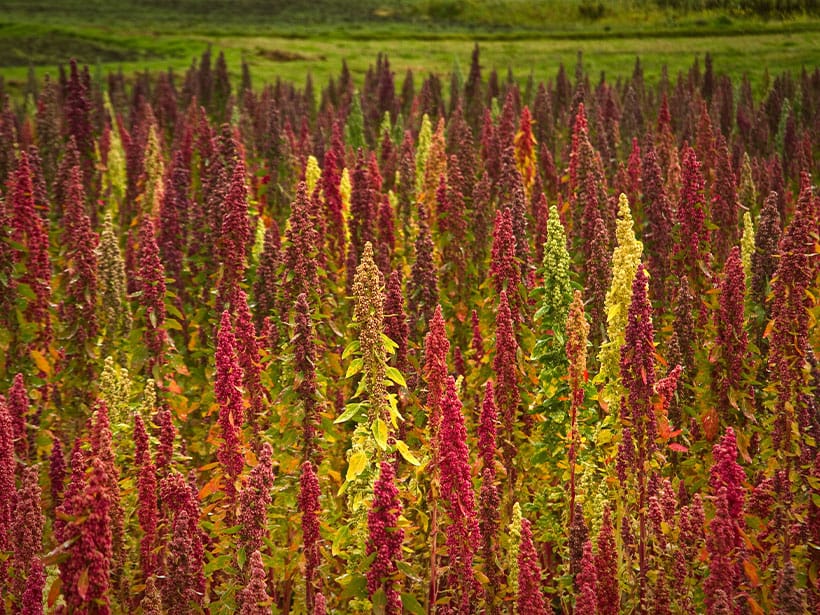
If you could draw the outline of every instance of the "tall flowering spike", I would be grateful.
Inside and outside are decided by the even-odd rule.
[[[64,94],[66,111],[65,116],[67,132],[76,141],[79,152],[82,158],[83,169],[86,181],[90,181],[92,169],[94,149],[94,144],[90,114],[91,106],[87,85],[78,70],[76,60],[70,59],[70,77]]]
[[[142,215],[153,216],[159,214],[159,207],[163,197],[163,178],[165,174],[165,167],[162,153],[161,140],[157,133],[157,128],[153,121],[153,116],[148,119],[147,138],[144,149],[143,162],[143,170],[140,182],[142,193]]]
[[[439,183],[440,176],[447,173],[447,167],[446,144],[444,136],[444,118],[441,117],[432,136],[428,153],[425,163],[421,192],[417,192],[417,199],[427,207],[428,211],[434,211],[436,189]]]
[[[626,396],[621,398],[621,416],[631,427],[631,435],[635,443],[636,458],[632,470],[636,476],[638,487],[638,512],[640,531],[638,548],[639,552],[639,573],[638,598],[641,608],[645,608],[647,584],[646,535],[647,486],[646,465],[656,446],[657,425],[653,400],[655,384],[654,349],[654,331],[652,321],[652,310],[648,294],[648,279],[643,265],[639,265],[632,287],[632,300],[629,310],[624,344],[621,349],[620,371],[622,383]]]
[[[484,343],[477,311],[474,309],[471,313],[472,334],[471,345],[474,355],[474,359],[477,363],[481,361],[484,355]]]
[[[143,534],[140,540],[140,564],[143,576],[147,580],[156,572],[157,564],[154,551],[159,514],[157,504],[157,483],[156,468],[147,451],[142,454],[142,459],[137,461],[139,468],[137,483],[138,492],[137,515]],[[143,436],[147,439],[143,426],[142,435],[137,431],[137,435]],[[137,416],[137,425],[142,424],[141,417]]]
[[[567,237],[559,216],[556,206],[552,204],[547,222],[547,238],[544,248],[543,270],[544,276],[543,296],[541,306],[536,317],[541,319],[545,326],[559,332],[572,298],[572,287],[570,275],[570,256],[567,249]]]
[[[577,113],[573,125],[569,163],[569,189],[572,194],[578,188],[579,159],[580,146],[582,141],[587,138],[588,127],[584,104],[582,101],[578,107]]]
[[[449,570],[444,584],[452,593],[454,607],[460,612],[468,612],[474,593],[475,581],[472,568],[473,556],[478,547],[480,538],[472,485],[467,436],[461,402],[457,396],[454,379],[449,375],[442,405],[442,417],[440,441],[443,445],[440,451],[440,472],[441,494],[449,520],[446,530],[446,540],[449,565]]]
[[[234,166],[223,208],[224,213],[221,223],[217,253],[222,263],[222,273],[219,283],[219,303],[220,307],[228,303],[235,304],[235,294],[244,277],[247,265],[247,252],[252,239],[248,211],[247,188],[245,182],[245,164],[240,156]]]
[[[310,204],[304,182],[300,182],[297,188],[297,193],[292,206],[288,229],[286,231],[286,246],[284,258],[285,272],[291,280],[285,284],[287,295],[285,299],[289,308],[297,296],[302,293],[314,294],[319,285],[316,256],[318,237],[315,222],[311,219]]]
[[[709,575],[703,583],[706,609],[709,615],[716,615],[720,613],[731,613],[736,611],[735,598],[741,579],[737,564],[742,555],[738,550],[742,542],[737,518],[731,515],[726,486],[720,486],[716,493],[715,514],[710,522],[706,542],[706,548],[708,553]],[[727,610],[721,610],[728,606]]]
[[[742,268],[746,285],[746,295],[749,296],[750,292],[750,284],[752,277],[752,258],[755,251],[755,229],[750,210],[743,213],[743,229],[740,244],[740,248]]]
[[[633,284],[643,251],[643,244],[635,238],[632,218],[626,196],[621,194],[619,202],[619,212],[616,227],[617,245],[612,254],[612,283],[606,297],[605,306],[607,317],[607,341],[603,343],[598,355],[600,370],[597,379],[605,386],[600,395],[613,412],[624,390],[618,379],[621,348],[624,343],[629,311],[633,290]]]
[[[612,252],[609,236],[603,220],[599,215],[595,221],[590,250],[590,259],[585,265],[586,290],[588,297],[591,326],[591,340],[597,349],[605,338],[607,319],[605,308],[607,294],[611,286],[612,276],[612,268],[611,264]]]
[[[530,522],[526,519],[521,520],[521,537],[518,555],[518,571],[517,611],[521,615],[547,615],[547,610],[541,590],[541,569],[538,556],[534,546]]]
[[[377,194],[373,187],[364,155],[360,149],[357,157],[356,166],[352,175],[349,227],[351,244],[355,247],[357,253],[361,252],[366,242],[375,242],[375,225],[377,220],[378,210]]]
[[[0,493],[9,494],[0,500],[0,551],[10,551],[11,530],[14,508],[15,480],[14,431],[12,420],[4,397],[0,394]],[[4,587],[8,564],[4,561],[0,563],[0,588]]]
[[[159,490],[162,507],[167,516],[167,524],[172,527],[172,533],[166,545],[165,556],[165,573],[168,581],[163,584],[163,600],[167,589],[182,596],[187,596],[184,605],[188,606],[189,601],[199,602],[205,590],[205,578],[203,572],[204,549],[203,544],[203,534],[198,525],[200,513],[196,486],[188,483],[182,475],[177,472],[172,472],[162,479]]]
[[[16,252],[9,243],[7,239],[12,231],[12,223],[8,204],[0,199],[0,324],[9,329],[12,321],[11,316],[16,299],[16,281],[13,274],[14,265],[16,260]]]
[[[426,404],[430,411],[428,426],[434,452],[437,452],[439,440],[438,435],[442,413],[442,404],[446,390],[448,373],[447,358],[450,348],[450,344],[446,334],[445,325],[440,305],[437,305],[429,326],[429,330],[424,341],[424,351],[425,355],[423,369],[424,380],[427,384],[427,397]]]
[[[398,588],[391,577],[395,576],[398,570],[396,562],[402,559],[402,544],[404,537],[404,531],[398,527],[398,521],[403,509],[395,483],[395,469],[393,464],[385,461],[381,463],[379,478],[375,481],[373,498],[368,516],[368,537],[366,549],[367,556],[376,555],[367,572],[367,590],[371,598],[378,590],[383,590],[386,597],[384,611],[385,615],[401,615],[402,605]]]
[[[415,195],[420,195],[423,189],[424,175],[433,135],[432,126],[429,116],[425,113],[423,116],[417,140],[415,156],[415,163],[416,167],[415,178]]]
[[[321,507],[319,502],[320,490],[318,479],[311,461],[306,461],[302,464],[300,478],[300,489],[298,499],[299,508],[302,514],[301,522],[305,560],[306,605],[309,613],[313,607],[315,602],[317,569],[320,563],[320,549],[319,516],[321,512]]]
[[[328,224],[328,245],[336,263],[339,264],[343,262],[346,249],[346,229],[340,185],[341,178],[338,166],[339,162],[334,151],[330,148],[325,154],[321,180],[321,185],[325,204],[324,218]]]
[[[378,212],[378,263],[384,275],[391,271],[392,267],[393,254],[396,241],[394,225],[394,211],[389,197],[384,194]]]
[[[359,340],[370,403],[371,418],[386,419],[387,401],[385,385],[385,349],[381,339],[384,319],[384,309],[383,276],[374,261],[372,245],[368,242],[365,246],[361,261],[356,271],[353,291],[356,301],[354,312],[354,321],[359,323]]]
[[[145,217],[140,227],[139,252],[139,272],[137,276],[137,288],[140,292],[139,301],[144,310],[144,328],[143,339],[149,353],[147,364],[147,370],[150,374],[154,367],[162,365],[165,361],[164,354],[167,341],[167,332],[163,329],[166,313],[164,300],[166,291],[164,268],[160,260],[153,223],[149,217]]]
[[[238,611],[239,615],[265,615],[271,612],[269,604],[271,599],[266,590],[266,574],[261,554],[259,550],[254,550],[249,559],[250,574],[249,579],[245,587],[241,590],[238,602],[241,606]]]
[[[588,613],[593,614],[599,611],[597,596],[597,572],[594,564],[594,560],[591,541],[587,540],[584,544],[580,569],[575,579],[575,583],[577,588],[577,595],[575,609],[575,613]]]
[[[30,571],[24,589],[21,596],[21,604],[20,615],[43,615],[43,593],[46,582],[46,573],[42,561],[39,556],[31,560]]]
[[[188,193],[190,182],[190,171],[184,159],[184,153],[180,150],[176,150],[173,156],[172,165],[166,176],[163,194],[160,203],[158,219],[160,223],[158,242],[163,263],[167,273],[174,281],[174,285],[181,296],[185,290],[185,284],[182,278],[183,262],[188,242],[189,216],[190,207]]]
[[[26,431],[26,423],[29,412],[29,398],[23,380],[23,375],[19,373],[14,376],[12,385],[9,389],[7,402],[9,415],[11,422],[14,445],[14,449],[18,457],[22,460],[27,459],[29,446],[28,437]]]
[[[435,252],[435,246],[433,242],[425,208],[421,206],[419,210],[418,231],[414,246],[415,259],[411,269],[411,277],[408,284],[409,306],[410,315],[423,323],[428,323],[438,302],[439,291],[438,286],[438,275]]]
[[[523,184],[527,194],[531,193],[532,188],[536,173],[536,158],[535,147],[537,144],[532,129],[533,121],[528,107],[526,105],[522,111],[520,119],[519,129],[514,138],[515,154],[516,166],[521,176]]]
[[[522,525],[523,518],[519,502],[513,503],[511,519],[508,528],[509,538],[509,546],[507,554],[508,584],[511,594],[517,596],[519,589],[519,577],[520,573],[519,564],[519,556],[521,543]]]
[[[738,216],[739,208],[734,174],[728,148],[721,134],[718,139],[720,143],[717,154],[716,176],[712,186],[712,197],[710,221],[716,228],[712,233],[712,249],[717,262],[725,261],[730,248],[738,241]]]
[[[196,568],[198,560],[195,547],[189,513],[186,509],[182,509],[174,516],[172,534],[166,546],[165,575],[165,580],[162,585],[162,604],[164,611],[170,615],[183,615],[190,612],[200,601],[196,587]]]
[[[744,325],[745,282],[739,247],[733,246],[724,268],[724,276],[720,286],[719,308],[715,316],[717,335],[716,343],[720,353],[719,361],[714,364],[713,388],[715,389],[718,412],[727,419],[733,404],[737,405],[732,392],[739,393],[747,363],[747,335]]]
[[[496,437],[497,433],[498,411],[495,402],[495,395],[492,381],[488,381],[485,388],[485,392],[481,410],[478,432],[478,441],[479,457],[481,458],[484,468],[491,468],[495,475]]]
[[[632,287],[632,299],[629,310],[623,345],[621,349],[620,372],[624,389],[627,394],[626,403],[627,416],[633,428],[633,434],[638,441],[639,447],[645,446],[647,454],[654,447],[655,433],[655,418],[652,403],[655,380],[654,353],[654,333],[651,306],[648,299],[648,278],[643,265],[639,265]]]
[[[28,302],[25,314],[28,321],[39,324],[38,343],[44,347],[48,346],[52,333],[49,311],[49,304],[51,296],[51,265],[48,252],[49,244],[48,234],[43,220],[37,213],[35,208],[32,177],[27,155],[23,151],[20,155],[17,167],[12,176],[7,196],[11,203],[12,225],[11,241],[24,246],[24,250],[16,249],[14,259],[18,263],[25,261],[24,273],[18,281],[29,286],[34,293],[34,299]]]
[[[51,501],[52,508],[56,508],[60,503],[60,498],[63,491],[66,473],[66,466],[63,451],[62,443],[59,437],[55,435],[53,439],[52,450],[49,459],[49,474]]]
[[[597,583],[598,615],[617,615],[620,611],[620,596],[618,570],[617,553],[614,532],[611,520],[611,515],[609,507],[605,505],[602,524],[597,537],[597,552],[595,556],[595,562]]]
[[[709,485],[716,495],[724,487],[729,514],[740,523],[744,507],[744,488],[742,483],[746,480],[746,475],[742,468],[737,462],[738,453],[736,436],[732,428],[728,427],[720,442],[714,446],[712,452],[713,462],[711,467]]]
[[[796,419],[800,425],[807,425],[808,421],[805,416],[794,416],[795,409],[807,406],[806,402],[801,402],[802,390],[806,383],[811,345],[810,339],[811,311],[817,302],[810,290],[818,272],[817,263],[812,261],[812,256],[815,252],[818,216],[814,209],[812,189],[808,174],[804,173],[801,178],[802,187],[796,212],[780,243],[780,259],[771,285],[772,295],[769,370],[774,375],[775,407],[776,416],[773,434],[773,442],[776,450],[789,451],[793,424]]]
[[[72,354],[78,361],[80,365],[84,365],[88,356],[88,346],[95,344],[98,331],[96,312],[98,283],[97,278],[98,259],[96,251],[99,239],[91,228],[91,221],[86,212],[85,197],[79,167],[73,167],[71,172],[62,221],[64,229],[62,241],[66,247],[67,275],[68,282],[63,303],[60,307],[61,318],[71,340]],[[90,375],[86,368],[83,373]]]
[[[100,461],[105,472],[105,486],[110,504],[110,509],[108,514],[112,538],[112,548],[113,558],[111,564],[112,577],[117,579],[121,577],[122,567],[124,563],[124,512],[120,503],[119,472],[114,454],[113,439],[108,408],[104,400],[100,399],[97,403],[92,417],[93,421],[90,436],[90,442],[95,460]]]
[[[566,354],[568,365],[568,376],[570,391],[570,425],[568,461],[570,468],[570,511],[574,511],[575,499],[575,465],[580,445],[580,438],[577,426],[577,414],[584,400],[584,384],[587,378],[587,349],[589,330],[589,325],[586,319],[581,291],[576,290],[566,320]]]
[[[483,277],[485,270],[485,263],[491,236],[490,229],[493,222],[493,216],[494,206],[491,200],[491,186],[489,174],[485,170],[478,181],[472,187],[472,216],[470,222],[470,226],[474,240],[470,252],[473,262],[479,263],[479,270]]]
[[[775,615],[788,615],[806,612],[805,589],[799,587],[796,575],[796,570],[793,562],[790,558],[784,565],[778,574],[777,586],[774,597],[774,601],[776,605]]]
[[[39,561],[43,546],[43,529],[45,521],[41,506],[41,491],[39,483],[39,473],[37,465],[24,468],[21,487],[17,492],[16,503],[13,520],[10,529],[10,544],[12,552],[11,565],[15,573],[15,578],[13,592],[18,596],[22,596],[27,585],[33,581],[33,577],[36,573],[35,566]]]
[[[238,362],[236,351],[236,341],[228,312],[224,310],[217,338],[217,346],[215,356],[216,369],[215,382],[215,397],[220,407],[218,420],[221,432],[222,440],[217,455],[226,476],[226,493],[235,493],[234,483],[243,469],[243,457],[241,451],[241,434],[240,430],[243,420],[242,386],[243,374]]]
[[[704,228],[704,180],[701,170],[701,165],[693,148],[689,147],[684,151],[682,183],[677,212],[678,237],[675,252],[678,270],[687,274],[697,289],[701,286],[696,281],[701,279],[700,266],[707,251],[705,247],[706,241],[706,232]]]
[[[256,271],[256,278],[253,289],[254,290],[256,325],[259,331],[265,318],[271,316],[279,301],[280,277],[278,273],[281,259],[281,240],[278,225],[273,220],[271,226],[266,229],[264,239],[263,248]]]
[[[87,483],[83,480],[77,491],[68,496],[58,511],[70,518],[61,529],[58,538],[61,542],[70,541],[69,556],[60,568],[63,595],[69,610],[105,615],[110,614],[110,576],[113,552],[110,514],[112,502],[108,484],[108,474],[103,460],[97,458],[92,461]]]
[[[492,382],[488,381],[485,390],[478,430],[478,442],[479,456],[482,461],[482,481],[479,502],[479,528],[482,541],[481,548],[485,573],[489,580],[487,602],[490,610],[496,613],[495,597],[501,589],[501,574],[495,563],[497,552],[497,535],[500,523],[500,498],[496,482],[496,434],[498,414],[495,404]]]
[[[657,154],[648,136],[647,141],[647,150],[642,161],[642,173],[641,180],[643,192],[643,201],[647,227],[644,233],[650,275],[653,280],[653,297],[662,302],[665,296],[665,282],[670,272],[670,264],[672,244],[672,229],[674,222],[674,211],[664,185],[662,173]]]
[[[766,199],[759,216],[758,227],[755,236],[755,248],[751,260],[752,275],[750,282],[752,302],[769,308],[766,300],[769,290],[769,284],[779,262],[777,258],[781,236],[781,222],[777,202],[777,194],[772,191]]]
[[[520,279],[520,269],[516,260],[516,242],[513,232],[513,224],[512,213],[509,208],[505,208],[502,212],[497,210],[494,224],[490,272],[496,292],[500,295],[505,289],[510,297],[516,298],[518,294],[518,283]]]
[[[403,373],[407,372],[408,362],[408,349],[409,327],[407,316],[404,307],[404,300],[400,270],[396,269],[391,272],[388,282],[384,306],[384,312],[385,334],[397,344],[395,359],[395,366]]]
[[[143,615],[163,615],[161,596],[156,584],[156,577],[152,576],[146,580],[144,595],[140,605]]]
[[[314,331],[311,316],[311,310],[307,300],[307,296],[303,293],[298,298],[296,303],[294,357],[294,366],[300,378],[297,389],[303,405],[303,459],[316,462],[320,454],[318,447],[320,417],[317,402],[317,386],[315,364],[317,356],[314,339]]]
[[[513,461],[518,451],[514,440],[515,425],[521,403],[518,387],[517,360],[516,356],[518,345],[514,333],[512,315],[507,300],[506,292],[502,290],[496,320],[496,351],[493,363],[493,367],[496,374],[495,399],[502,418],[503,435],[502,448],[505,465],[508,469],[510,490],[514,488],[516,477]],[[529,414],[523,414],[524,427],[531,426],[532,418]]]
[[[250,405],[247,411],[247,421],[257,430],[264,410],[267,392],[261,380],[261,374],[262,368],[256,328],[252,319],[247,296],[241,288],[236,294],[236,310],[235,325],[238,361],[243,375],[243,384],[250,400]]]
[[[263,443],[259,455],[258,463],[251,472],[246,483],[243,487],[239,497],[240,507],[239,521],[240,529],[240,544],[246,553],[251,553],[261,548],[266,531],[267,521],[267,510],[271,500],[271,492],[274,481],[274,476],[272,464],[272,449],[269,443]]]
[[[637,137],[633,137],[627,165],[627,171],[629,179],[629,191],[633,199],[637,199],[641,191],[641,174],[642,166],[641,149]]]
[[[174,441],[176,434],[176,429],[173,423],[171,411],[166,407],[159,410],[156,415],[156,421],[159,428],[159,444],[156,451],[155,458],[155,462],[158,472],[163,476],[167,471],[173,456]]]
[[[100,238],[98,262],[98,283],[100,290],[101,301],[100,324],[104,334],[103,356],[118,340],[126,338],[130,331],[132,319],[127,293],[125,265],[117,237],[114,231],[111,215],[106,213]]]

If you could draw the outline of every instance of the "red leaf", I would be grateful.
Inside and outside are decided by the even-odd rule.
[[[684,453],[688,452],[688,448],[686,446],[676,443],[670,443],[668,446],[670,450],[677,452]]]
[[[53,607],[60,593],[62,581],[58,575],[54,580],[50,588],[47,599],[47,603],[49,607]]]

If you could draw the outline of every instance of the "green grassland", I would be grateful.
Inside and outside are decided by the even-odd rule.
[[[691,1],[692,10],[660,10],[656,4],[618,0],[486,0],[361,0],[355,3],[344,0],[141,0],[65,0],[58,2],[39,0],[0,0],[0,72],[9,91],[20,90],[32,65],[39,74],[54,72],[57,63],[72,57],[105,70],[121,68],[127,74],[140,70],[184,70],[210,45],[225,52],[231,72],[238,73],[242,58],[250,65],[254,79],[270,81],[278,77],[302,83],[309,72],[320,82],[337,73],[344,58],[355,76],[361,76],[379,52],[387,53],[398,76],[410,68],[419,73],[449,71],[457,61],[465,73],[474,41],[481,41],[483,68],[504,71],[511,65],[520,79],[532,72],[537,80],[553,76],[559,61],[571,68],[579,51],[584,52],[585,64],[592,74],[622,75],[630,71],[639,56],[650,80],[657,78],[664,64],[673,75],[709,51],[717,69],[738,76],[746,72],[757,87],[764,83],[764,74],[820,66],[820,19],[804,13],[793,13],[787,18],[766,20],[737,11],[706,10]]]

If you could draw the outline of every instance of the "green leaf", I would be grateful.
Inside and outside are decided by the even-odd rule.
[[[396,368],[391,366],[386,366],[386,376],[393,382],[402,387],[407,387],[406,381],[400,371]]]
[[[377,444],[381,450],[387,450],[388,429],[386,423],[381,418],[377,418],[373,421],[372,428],[372,432]]]
[[[363,366],[363,357],[356,357],[351,363],[348,367],[345,378],[350,378],[358,373],[362,370]]]
[[[401,593],[401,599],[403,607],[406,611],[414,615],[425,615],[425,611],[424,609],[416,597],[409,593]]]
[[[347,482],[351,481],[364,471],[367,464],[367,457],[364,452],[360,451],[351,455],[345,480]]]
[[[214,558],[207,563],[204,568],[204,574],[209,575],[215,571],[225,569],[232,561],[232,556],[228,554],[224,554]]]
[[[342,599],[354,597],[365,597],[366,593],[366,577],[363,575],[357,574],[351,576],[351,577],[340,597]]]
[[[352,354],[358,351],[360,346],[358,340],[353,340],[348,344],[344,350],[341,358],[343,360],[347,358]]]
[[[362,403],[350,403],[346,405],[345,410],[339,417],[334,420],[335,424],[343,423],[353,418],[359,411],[363,405]]]
[[[372,605],[373,609],[373,613],[384,613],[387,603],[387,598],[383,588],[381,588],[372,595],[371,600]]]
[[[381,337],[382,341],[385,348],[389,354],[393,354],[396,349],[398,348],[398,344],[394,341],[388,336],[382,332]]]
[[[396,443],[396,448],[401,455],[406,461],[412,465],[416,466],[420,466],[420,461],[414,456],[405,442],[398,440]]]

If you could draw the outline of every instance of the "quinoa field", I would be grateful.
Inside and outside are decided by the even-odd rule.
[[[795,57],[763,56],[749,71],[732,66],[732,51],[715,60],[705,43],[696,58],[653,38],[613,72],[600,46],[533,65],[539,41],[487,42],[462,41],[427,68],[439,42],[414,38],[415,56],[397,66],[375,37],[334,51],[332,67],[277,75],[275,65],[311,61],[311,37],[249,55],[198,42],[197,55],[180,66],[135,68],[148,54],[86,62],[54,56],[28,13],[26,46],[42,41],[40,63],[0,78],[0,615],[216,614],[543,615],[820,615],[820,223],[820,72],[809,18]],[[17,48],[0,27],[0,61]],[[9,2],[9,18],[35,9]],[[481,20],[480,3],[467,3],[470,19]],[[424,20],[391,27],[423,28]]]

